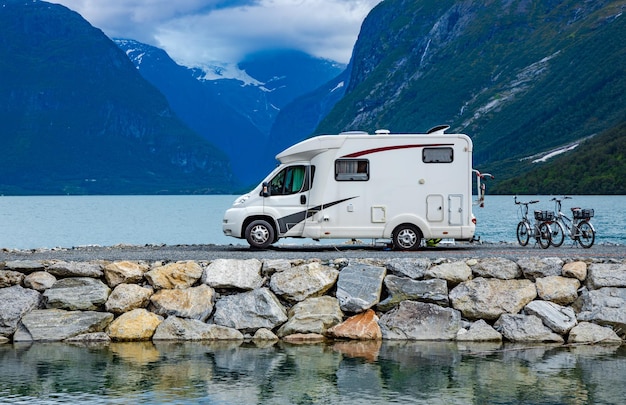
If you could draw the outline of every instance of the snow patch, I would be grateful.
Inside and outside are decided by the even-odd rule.
[[[342,81],[340,82],[330,91],[331,93],[343,87],[344,87],[345,83],[346,82]]]
[[[579,143],[575,143],[559,149],[551,151],[536,159],[532,160],[532,163],[539,163],[546,162],[547,160],[559,155],[570,151],[574,149],[579,146]]]
[[[202,71],[204,73],[196,79],[202,81],[207,81],[229,79],[237,80],[243,82],[243,86],[250,85],[262,87],[265,83],[259,81],[248,75],[246,71],[238,68],[235,64],[216,62],[215,63],[196,66],[189,66],[192,68],[196,68]],[[270,90],[266,89],[264,90],[268,91]]]

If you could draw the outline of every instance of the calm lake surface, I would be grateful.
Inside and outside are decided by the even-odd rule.
[[[332,344],[292,345],[281,343],[260,346],[250,343],[181,343],[173,344],[142,342],[90,346],[57,343],[17,344],[0,344],[0,404],[50,404],[73,403],[102,404],[366,404],[622,404],[626,395],[626,347],[584,346],[566,347],[420,342],[340,342]],[[127,244],[246,244],[239,240],[222,236],[221,217],[236,196],[65,196],[61,197],[0,197],[0,248],[21,249]],[[595,208],[596,243],[626,244],[626,196],[596,197],[576,196],[565,209],[574,205]],[[515,228],[518,218],[512,196],[488,196],[484,208],[473,209],[478,221],[477,233],[484,242],[515,242]],[[552,209],[549,198],[533,196],[522,200],[540,199],[537,209]],[[282,243],[315,243],[288,239]]]
[[[0,248],[22,249],[66,247],[92,245],[109,246],[119,244],[143,245],[148,244],[245,244],[245,241],[223,236],[220,224],[224,213],[237,196],[220,195],[215,196],[92,196],[0,197]],[[626,196],[576,196],[564,203],[563,212],[568,213],[570,207],[595,208],[595,216],[592,220],[597,232],[596,243],[626,244]],[[485,242],[505,242],[516,243],[515,230],[519,217],[512,196],[487,196],[484,208],[473,207],[478,221],[476,234]],[[531,206],[536,209],[554,209],[549,196],[520,196],[521,200],[539,199],[541,203]],[[313,244],[313,240],[283,239],[279,244]]]
[[[288,345],[279,343],[262,346],[252,344],[159,343],[112,343],[108,346],[77,346],[68,344],[0,345],[0,403],[23,404],[50,404],[73,403],[110,404],[390,404],[622,404],[626,395],[626,346],[587,346],[565,347],[476,344],[469,345],[435,342],[342,342],[331,345]]]

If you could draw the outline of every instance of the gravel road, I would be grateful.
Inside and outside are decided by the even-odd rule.
[[[111,261],[125,260],[144,261],[214,260],[219,258],[232,259],[308,259],[317,258],[325,261],[340,258],[370,258],[377,259],[423,257],[434,259],[445,258],[474,258],[497,257],[515,258],[532,256],[541,257],[560,257],[566,259],[603,259],[626,260],[626,245],[594,245],[590,250],[566,244],[558,248],[541,249],[538,245],[524,247],[514,244],[499,244],[459,243],[432,248],[424,248],[415,252],[402,252],[386,250],[383,246],[363,245],[348,245],[344,244],[330,245],[279,246],[264,250],[254,250],[245,245],[157,245],[135,246],[122,245],[110,246],[92,246],[65,248],[30,250],[0,250],[0,262],[19,260],[53,260],[76,261],[106,260]]]

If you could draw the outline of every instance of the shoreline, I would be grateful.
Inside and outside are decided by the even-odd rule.
[[[359,258],[341,257],[340,252],[330,259],[322,259],[307,251],[308,259],[262,258],[224,258],[193,260],[109,260],[68,261],[53,259],[0,261],[0,340],[6,343],[49,341],[118,341],[273,340],[314,342],[338,339],[357,340],[395,340],[480,341],[569,344],[607,342],[623,345],[626,328],[626,259],[591,259],[525,256],[514,259],[504,257],[462,258],[440,255],[432,260],[424,255],[368,257],[369,251],[358,250]],[[247,253],[260,256],[264,253],[247,249]]]

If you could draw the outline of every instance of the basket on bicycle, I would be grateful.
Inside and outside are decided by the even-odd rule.
[[[536,210],[535,212],[534,210],[535,219],[538,221],[550,221],[554,220],[554,212],[552,211],[548,211]]]
[[[572,209],[572,211],[574,219],[588,219],[594,216],[594,209],[586,209],[574,208],[576,209]]]

